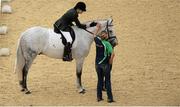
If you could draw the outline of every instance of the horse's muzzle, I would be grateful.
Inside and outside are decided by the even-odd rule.
[[[118,41],[116,37],[112,37],[114,38],[109,38],[108,40],[113,47],[117,46],[118,45]]]

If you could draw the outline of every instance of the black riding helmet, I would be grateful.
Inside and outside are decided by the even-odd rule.
[[[86,4],[83,2],[79,2],[75,5],[74,9],[79,9],[83,11],[86,11]]]

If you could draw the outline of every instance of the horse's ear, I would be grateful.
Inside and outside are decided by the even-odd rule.
[[[110,21],[110,25],[113,21],[113,19],[111,15],[109,19]]]
[[[112,24],[113,20],[113,18],[111,22]]]
[[[112,20],[113,23],[113,16],[110,17]]]

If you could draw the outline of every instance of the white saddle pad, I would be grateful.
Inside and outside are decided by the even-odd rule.
[[[65,46],[63,45],[62,41],[62,37],[61,39],[62,35],[60,34],[55,33],[53,29],[49,29],[48,31],[50,36],[49,37],[49,41],[48,39],[49,43],[49,48],[55,49],[53,48],[58,49],[60,49]],[[72,39],[69,32],[62,32],[65,37],[68,43],[69,41],[72,45]],[[74,42],[73,45],[73,47],[72,48],[76,46]]]
[[[72,38],[69,32],[67,32],[61,31],[65,38],[67,42],[73,43],[72,42]],[[59,37],[61,37],[61,34],[59,34],[55,33],[51,28],[49,31],[50,35],[55,35]]]

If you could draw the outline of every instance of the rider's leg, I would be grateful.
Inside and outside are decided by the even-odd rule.
[[[71,47],[71,43],[69,42],[68,41],[64,48],[64,50],[63,61],[72,61],[73,60],[72,56]]]
[[[57,26],[55,24],[54,26],[54,31],[55,33],[59,33],[60,35],[60,32]]]
[[[69,33],[69,32],[63,36],[65,37],[67,42],[64,48],[63,62],[64,61],[72,61],[73,60],[72,55],[71,49],[72,45],[71,47],[72,40],[71,35]]]

